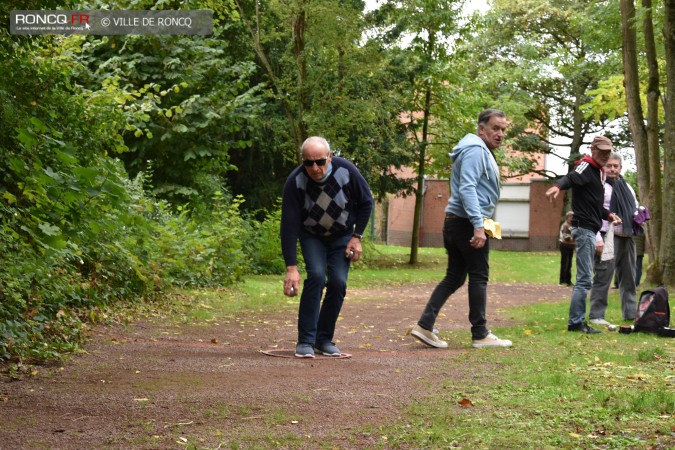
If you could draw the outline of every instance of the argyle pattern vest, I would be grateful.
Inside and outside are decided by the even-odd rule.
[[[303,207],[303,226],[314,235],[321,236],[330,236],[343,234],[347,229],[347,223],[349,215],[348,206],[348,196],[345,190],[349,188],[350,174],[346,168],[338,167],[324,183],[318,183],[311,181],[303,175],[297,177],[298,188],[305,192],[305,201]]]

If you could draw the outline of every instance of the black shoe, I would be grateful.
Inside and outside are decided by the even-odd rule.
[[[577,324],[572,325],[568,325],[568,331],[577,331],[582,332],[588,334],[598,334],[602,332],[589,326],[584,322],[582,322]]]

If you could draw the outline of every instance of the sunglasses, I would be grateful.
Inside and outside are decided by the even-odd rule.
[[[323,159],[309,160],[310,159],[303,160],[303,165],[306,167],[311,167],[316,163],[317,166],[321,167],[325,165],[327,161],[328,158],[321,158]]]

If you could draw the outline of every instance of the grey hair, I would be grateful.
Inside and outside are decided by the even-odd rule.
[[[491,109],[486,109],[481,112],[478,117],[478,125],[477,129],[479,130],[481,125],[487,125],[489,121],[492,117],[498,117],[506,119],[505,113],[501,110],[497,109]]]
[[[618,160],[619,162],[619,164],[622,168],[622,156],[619,154],[615,152],[612,152],[609,157],[609,160]]]
[[[310,143],[314,142],[318,142],[326,148],[327,152],[327,156],[329,155],[331,151],[330,146],[327,140],[324,138],[320,136],[310,136],[305,140],[301,146],[300,151],[300,157],[303,158],[304,156],[304,150],[306,146]]]

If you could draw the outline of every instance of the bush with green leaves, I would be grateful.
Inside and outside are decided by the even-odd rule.
[[[33,361],[53,358],[76,347],[81,337],[82,323],[90,317],[88,311],[99,308],[104,309],[117,302],[131,302],[155,296],[170,286],[221,286],[233,283],[249,270],[249,259],[242,249],[245,233],[251,228],[239,214],[240,199],[230,199],[221,193],[216,197],[210,216],[196,220],[185,210],[175,214],[167,202],[153,199],[144,192],[142,176],[132,181],[123,181],[124,202],[100,204],[80,205],[83,209],[78,220],[61,221],[56,241],[52,241],[25,225],[34,220],[33,209],[2,204],[3,222],[0,231],[0,254],[8,265],[0,276],[0,359],[27,358]],[[119,176],[124,174],[122,167],[118,165]]]
[[[247,228],[238,210],[239,200],[233,201],[224,195],[216,198],[208,216],[199,221],[146,193],[143,175],[130,180],[121,162],[115,156],[128,150],[122,135],[128,122],[124,109],[117,100],[118,91],[103,88],[95,92],[82,90],[72,76],[77,63],[73,56],[72,42],[65,37],[11,38],[5,33],[0,36],[0,259],[4,262],[0,275],[0,359],[18,358],[36,361],[53,358],[76,347],[81,338],[83,325],[90,316],[89,312],[108,307],[116,302],[134,302],[157,295],[171,285],[211,285],[232,283],[248,268],[247,258],[242,249],[243,235]]]
[[[283,271],[278,234],[280,212],[271,212],[263,222],[241,215],[242,197],[232,197],[222,183],[226,172],[231,169],[228,150],[250,148],[248,127],[263,105],[258,89],[249,82],[255,66],[248,61],[236,61],[226,52],[227,43],[218,37],[127,37],[101,38],[86,36],[15,36],[0,30],[0,262],[0,360],[13,358],[37,360],[53,358],[78,346],[86,321],[118,302],[129,303],[156,296],[173,286],[221,286],[231,284],[247,272],[272,273]],[[159,198],[190,201],[183,205],[171,204]]]
[[[268,212],[262,221],[256,220],[253,216],[249,216],[247,222],[248,228],[246,234],[246,244],[244,248],[250,265],[251,272],[257,274],[282,274],[285,270],[285,262],[281,253],[280,232],[281,212],[280,205],[276,205],[275,210]]]
[[[154,224],[136,211],[127,187],[124,170],[118,162],[101,159],[82,173],[74,162],[69,166],[70,172],[64,167],[50,166],[50,176],[44,177],[41,170],[22,172],[11,170],[10,174],[23,181],[16,186],[6,185],[1,207],[2,221],[0,228],[0,256],[6,265],[0,276],[0,359],[14,355],[34,359],[48,358],[78,342],[80,335],[80,316],[86,316],[86,309],[104,306],[116,301],[126,301],[152,294],[158,274],[150,264],[140,258],[134,245],[137,235],[150,232]],[[114,189],[105,188],[106,183],[114,179],[120,184]],[[100,173],[109,169],[104,177]]]
[[[118,244],[111,230],[118,230],[129,199],[125,187],[126,175],[120,163],[106,154],[117,148],[121,141],[114,131],[120,119],[116,111],[89,104],[76,93],[69,81],[69,64],[50,52],[58,47],[59,39],[49,40],[46,46],[38,47],[30,38],[14,43],[6,36],[0,36],[0,256],[4,267],[0,274],[0,359],[15,356],[38,359],[49,358],[77,344],[80,336],[80,322],[76,310],[99,301],[100,293],[122,296],[126,292],[142,293],[146,285],[135,275],[131,280],[126,275],[133,270],[127,262],[129,251]],[[104,253],[107,245],[113,247],[113,259],[122,270],[109,269],[112,279],[96,279],[89,269],[97,267],[98,253]],[[130,283],[131,289],[121,289]]]
[[[159,267],[166,282],[176,286],[215,286],[228,285],[238,280],[246,271],[248,266],[245,253],[242,248],[246,226],[239,212],[240,198],[232,199],[222,192],[217,192],[213,204],[212,210],[206,215],[192,215],[187,207],[179,207],[178,214],[171,212],[169,203],[159,202],[160,208],[157,212],[158,227],[154,236],[155,242],[152,255],[153,260]]]

